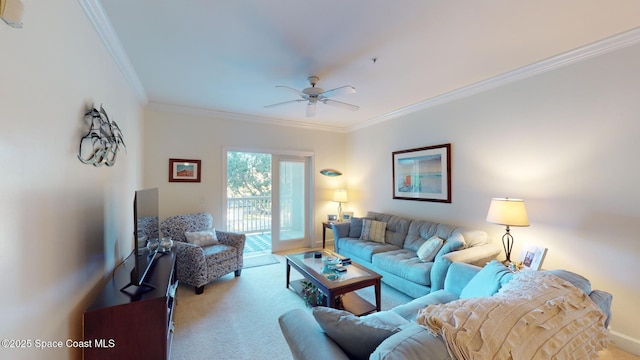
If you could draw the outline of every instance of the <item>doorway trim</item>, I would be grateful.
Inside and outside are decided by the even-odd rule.
[[[315,208],[314,204],[315,194],[315,179],[313,175],[315,172],[315,153],[311,151],[297,150],[289,150],[270,148],[262,148],[238,146],[224,146],[222,153],[222,162],[221,187],[220,191],[221,197],[220,212],[222,215],[222,224],[227,224],[227,152],[265,153],[275,155],[298,157],[309,157],[309,171],[308,216],[307,223],[309,238],[305,245],[310,248],[315,247]]]

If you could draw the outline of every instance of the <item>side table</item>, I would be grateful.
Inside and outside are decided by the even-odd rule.
[[[327,222],[322,222],[323,227],[322,230],[322,246],[323,250],[325,248],[326,238],[326,230],[329,229],[331,230],[332,228],[333,223]]]

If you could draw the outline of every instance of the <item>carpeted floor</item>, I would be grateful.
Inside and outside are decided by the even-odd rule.
[[[276,255],[270,254],[264,254],[258,253],[257,255],[251,256],[245,255],[243,266],[243,269],[245,269],[262,266],[276,264],[280,262]]]

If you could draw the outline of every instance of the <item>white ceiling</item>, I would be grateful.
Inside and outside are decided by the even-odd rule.
[[[143,94],[153,106],[191,108],[268,121],[286,121],[340,130],[344,130],[386,117],[420,103],[636,28],[640,27],[640,0],[482,0],[318,0],[81,0],[87,6],[103,11],[114,30],[111,53],[139,80]],[[354,112],[318,103],[316,117],[305,118],[305,104],[301,102],[273,108],[263,106],[298,98],[294,94],[274,86],[281,85],[302,89],[308,86],[307,78],[310,74],[320,76],[319,86],[326,90],[348,84],[356,87],[357,93],[340,96],[333,99],[361,106]],[[123,51],[116,51],[120,43]]]

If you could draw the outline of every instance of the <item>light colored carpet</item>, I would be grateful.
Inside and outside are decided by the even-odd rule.
[[[262,254],[264,255],[250,256],[245,256],[243,264],[243,270],[245,269],[262,266],[276,264],[280,262],[276,255],[270,254]]]

